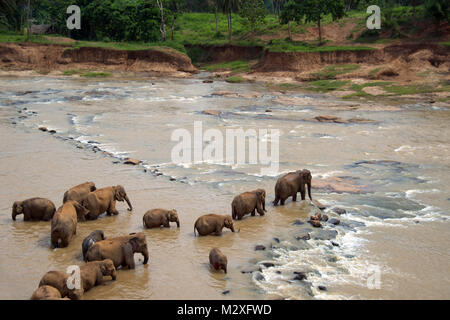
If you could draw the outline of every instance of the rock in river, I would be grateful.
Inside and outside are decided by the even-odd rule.
[[[124,164],[126,164],[137,165],[141,163],[141,161],[136,159],[130,158],[126,158],[124,162]]]
[[[333,229],[329,230],[317,229],[317,231],[316,229],[312,235],[312,238],[315,240],[330,240],[335,239],[338,233],[337,231]]]

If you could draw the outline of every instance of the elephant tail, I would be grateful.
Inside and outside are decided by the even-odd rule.
[[[196,225],[194,225],[194,235],[196,238]]]

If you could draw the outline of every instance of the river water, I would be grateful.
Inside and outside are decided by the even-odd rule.
[[[230,84],[219,81],[203,84],[201,74],[191,79],[134,79],[89,80],[58,77],[4,77],[0,79],[0,133],[2,149],[0,156],[0,283],[0,299],[29,299],[44,273],[52,269],[64,271],[71,264],[81,264],[81,241],[93,230],[102,228],[107,238],[141,230],[146,234],[150,253],[149,265],[142,266],[142,256],[135,254],[136,270],[120,270],[117,280],[95,288],[85,294],[84,299],[315,299],[450,298],[449,210],[450,206],[450,110],[435,104],[415,104],[388,106],[376,102],[358,103],[312,94],[270,92],[265,85],[256,83]],[[14,201],[37,196],[49,198],[59,207],[65,190],[84,181],[94,181],[98,187],[122,184],[126,189],[134,208],[130,214],[123,203],[117,205],[120,215],[112,217],[101,216],[98,220],[79,223],[76,236],[67,249],[50,248],[50,222],[23,222],[21,215],[15,222],[11,220],[11,206]],[[170,139],[174,130],[182,128],[194,133],[194,121],[201,121],[203,131],[214,128],[225,134],[225,129],[276,129],[280,131],[278,172],[261,174],[261,164],[216,163],[208,161],[180,165],[172,162],[171,153],[177,142]],[[315,180],[339,177],[359,187],[355,193],[338,193],[323,189],[313,189],[313,197],[327,206],[326,213],[342,220],[337,227],[324,222],[323,231],[336,230],[338,235],[325,239],[295,240],[298,231],[318,232],[292,223],[297,220],[305,221],[313,208],[305,201],[287,201],[285,206],[273,207],[275,181],[280,174],[304,168],[310,169]],[[235,194],[261,187],[267,190],[266,216],[249,217],[235,223],[240,232],[232,233],[226,229],[221,237],[194,237],[193,224],[198,216],[208,213],[231,214],[230,205]],[[142,215],[151,208],[176,208],[180,216],[181,228],[143,230]],[[211,247],[219,247],[228,257],[228,275],[209,270],[208,254]],[[376,122],[347,124],[314,122],[308,120],[324,113],[346,118],[366,118]],[[140,166],[123,165],[120,160],[131,157],[144,161]],[[347,213],[339,216],[331,212],[334,207],[345,208]],[[206,109],[221,110],[220,116],[201,113]],[[295,272],[304,272],[306,280],[294,280]],[[212,93],[225,90],[238,94],[221,96]],[[272,141],[267,135],[256,135],[257,141]],[[52,134],[38,130],[41,125],[57,132]],[[266,245],[266,251],[254,251],[256,244]]]

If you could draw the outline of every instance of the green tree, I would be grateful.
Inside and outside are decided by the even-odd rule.
[[[226,14],[227,18],[228,26],[229,40],[231,43],[232,37],[232,12],[235,12],[239,10],[239,0],[220,0],[220,5],[223,13]]]
[[[266,15],[266,9],[263,0],[244,0],[241,2],[240,15],[247,20],[250,25],[252,32],[255,32],[257,26],[263,23]]]
[[[448,0],[426,0],[425,3],[425,10],[426,16],[430,18],[436,22],[437,24],[444,20],[449,21],[450,21],[450,4]]]
[[[345,13],[345,6],[343,0],[289,0],[290,4],[284,7],[288,9],[289,13],[287,14],[287,18],[292,19],[300,23],[303,17],[306,22],[313,22],[317,23],[319,34],[319,42],[322,43],[321,25],[321,21],[324,15],[331,14],[333,20],[335,20],[343,17]]]
[[[293,0],[289,0],[284,6],[282,11],[281,12],[280,20],[282,24],[288,24],[288,35],[290,40],[292,41],[291,25],[291,21],[296,21],[300,22],[302,18],[298,11],[297,10],[297,5],[295,1]]]

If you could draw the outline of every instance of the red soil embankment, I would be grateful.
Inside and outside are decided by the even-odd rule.
[[[258,59],[263,50],[263,46],[249,46],[229,45],[187,45],[185,46],[187,50],[197,50],[197,58],[198,62],[225,62],[237,60],[251,60]]]
[[[425,43],[414,43],[412,44],[399,44],[388,46],[382,49],[357,51],[308,52],[275,52],[265,51],[263,56],[259,62],[254,66],[253,70],[257,72],[276,72],[283,71],[300,72],[317,69],[325,65],[332,64],[362,64],[362,63],[374,65],[380,64],[387,65],[394,62],[393,68],[403,68],[430,65],[434,67],[442,67],[447,69],[450,64],[449,55],[450,49],[444,45]]]
[[[94,69],[128,71],[139,72],[153,72],[168,73],[181,72],[194,73],[198,71],[193,65],[189,57],[173,50],[167,48],[163,49],[139,50],[134,51],[105,48],[85,47],[74,49],[68,46],[51,44],[22,44],[2,43],[0,46],[0,68],[10,70],[19,70],[34,69],[51,71],[56,70],[81,69]]]

